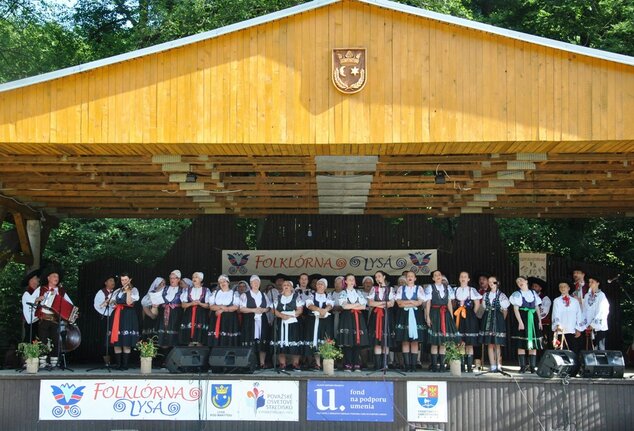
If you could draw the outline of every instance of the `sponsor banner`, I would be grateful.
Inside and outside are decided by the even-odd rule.
[[[547,253],[519,253],[519,276],[532,277],[537,277],[547,281]]]
[[[409,381],[407,384],[407,422],[448,422],[447,387],[446,382],[432,381]]]
[[[393,382],[343,381],[309,381],[307,387],[307,420],[316,421],[341,421],[390,422],[394,421],[393,412],[394,394]]]
[[[213,381],[153,380],[42,380],[40,385],[39,420],[222,420],[293,421],[299,421],[299,381]]]
[[[418,275],[428,275],[437,268],[437,249],[412,249],[410,250],[222,250],[222,271],[227,274],[232,275],[257,274],[261,276],[273,276],[279,273],[287,275],[298,275],[304,272],[309,273],[317,273],[327,276],[336,276],[351,273],[359,275],[373,274],[380,269],[390,275],[399,276],[406,270],[414,271]]]

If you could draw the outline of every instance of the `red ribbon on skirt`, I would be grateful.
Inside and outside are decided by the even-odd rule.
[[[360,316],[362,310],[353,309],[349,311],[351,311],[355,318],[356,338],[356,344],[360,344],[360,329],[359,314]]]
[[[374,313],[376,313],[375,332],[375,336],[377,340],[381,341],[382,339],[383,326],[384,310],[383,308],[377,308],[374,308]]]
[[[223,313],[219,314],[221,315],[216,315],[215,332],[215,339],[219,339],[220,331],[220,327],[222,315]]]
[[[448,309],[449,308],[445,305],[433,305],[432,308],[440,309],[441,329],[441,333],[446,336],[446,313]]]
[[[126,307],[131,307],[124,304],[116,304],[114,311],[113,324],[110,339],[111,344],[118,342],[119,338],[120,322],[121,314],[121,310]]]
[[[194,335],[196,322],[196,318],[197,310],[198,306],[194,305],[193,307],[191,321],[190,338],[192,338],[193,340]]]

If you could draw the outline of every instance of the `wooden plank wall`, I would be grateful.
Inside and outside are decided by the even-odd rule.
[[[102,144],[99,151],[110,154],[153,152],[200,154],[212,150],[218,154],[283,154],[299,152],[310,154],[376,154],[502,152],[545,152],[561,141],[558,151],[623,151],[623,141],[634,139],[634,121],[625,121],[634,108],[634,68],[527,43],[351,1],[342,2],[191,45],[0,94],[0,143],[12,143],[14,151],[27,150],[21,143],[64,144],[70,153],[87,151],[80,144]],[[368,85],[356,95],[342,95],[332,85],[330,75],[331,49],[337,47],[367,47]],[[293,147],[314,144],[301,150],[284,147],[286,143]],[[336,148],[318,144],[350,145]],[[123,144],[146,144],[128,147]]]

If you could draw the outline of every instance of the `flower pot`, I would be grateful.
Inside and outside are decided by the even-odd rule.
[[[458,359],[454,360],[450,360],[450,375],[455,376],[461,376],[462,368],[461,363],[462,362]]]
[[[322,359],[322,365],[324,373],[325,374],[330,376],[334,375],[334,359]]]
[[[33,374],[37,373],[39,369],[39,358],[35,357],[37,358],[27,358],[26,361],[26,373]]]
[[[143,374],[151,374],[152,370],[152,357],[141,357],[140,360],[140,373]]]

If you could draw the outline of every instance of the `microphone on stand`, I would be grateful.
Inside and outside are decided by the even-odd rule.
[[[615,281],[619,279],[620,275],[621,274],[617,274],[616,276],[612,278],[607,280],[607,283],[610,284]]]

